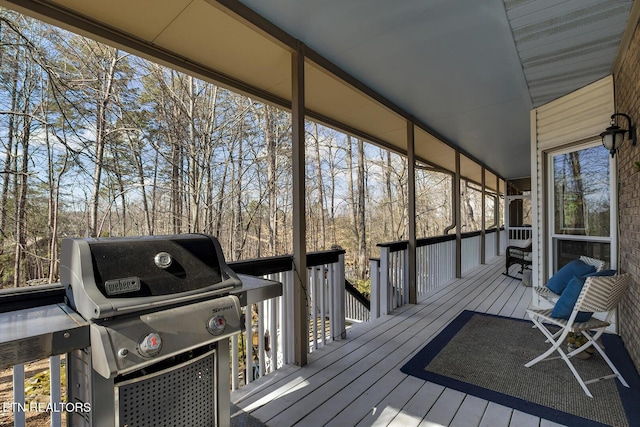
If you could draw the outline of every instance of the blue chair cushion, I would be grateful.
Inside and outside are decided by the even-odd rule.
[[[613,276],[617,272],[614,270],[604,270],[599,272],[593,272],[583,276],[575,276],[571,278],[554,307],[551,314],[551,317],[568,320],[577,301],[577,299],[583,287],[587,277],[594,276]],[[593,314],[592,312],[581,312],[576,315],[575,322],[585,322],[589,320]]]
[[[587,264],[579,260],[573,260],[558,270],[549,280],[546,285],[550,290],[556,294],[561,295],[569,282],[574,276],[584,276],[588,274],[593,273],[596,271],[595,267]]]

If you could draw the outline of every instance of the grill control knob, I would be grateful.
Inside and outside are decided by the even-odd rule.
[[[162,341],[160,336],[156,333],[149,333],[139,342],[138,347],[138,352],[144,357],[152,357],[158,354],[160,350],[162,345]]]
[[[165,269],[171,266],[173,260],[170,254],[166,252],[160,252],[155,255],[154,260],[155,265],[159,268]]]
[[[219,335],[223,333],[226,326],[226,319],[222,316],[216,316],[211,318],[210,318],[207,324],[207,328],[209,332],[213,335]]]

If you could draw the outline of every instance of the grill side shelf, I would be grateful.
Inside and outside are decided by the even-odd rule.
[[[72,311],[65,304],[53,304],[45,306],[0,313],[0,369],[69,352],[78,349],[88,347],[90,343],[89,334],[89,323]]]

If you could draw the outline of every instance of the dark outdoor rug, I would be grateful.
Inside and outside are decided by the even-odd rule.
[[[404,373],[565,425],[576,426],[640,426],[640,379],[619,336],[604,334],[602,341],[606,352],[631,387],[626,389],[616,380],[607,380],[587,385],[595,398],[588,398],[562,359],[541,362],[528,369],[523,365],[549,348],[541,332],[532,328],[532,322],[524,320],[464,311],[437,336],[400,369]],[[583,378],[590,379],[610,374],[610,369],[598,354],[587,360],[573,359],[574,365]]]

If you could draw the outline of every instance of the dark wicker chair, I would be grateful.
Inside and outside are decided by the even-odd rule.
[[[506,269],[503,274],[513,278],[521,279],[521,277],[513,276],[509,274],[509,269],[512,265],[517,264],[521,266],[521,267],[518,273],[522,274],[526,268],[530,268],[532,264],[532,243],[530,238],[523,246],[508,246],[506,249]]]

